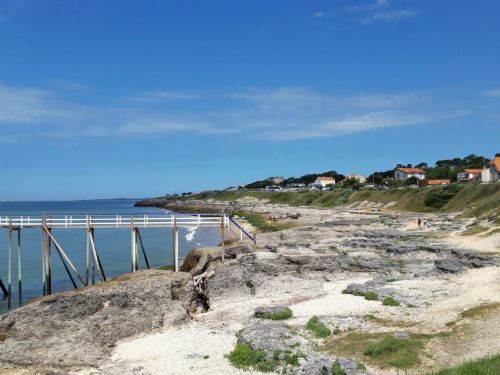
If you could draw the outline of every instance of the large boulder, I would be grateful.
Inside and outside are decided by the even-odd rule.
[[[440,259],[435,261],[435,265],[438,270],[447,273],[457,273],[461,271],[465,268],[465,265],[458,259],[454,257],[447,257],[449,258]]]

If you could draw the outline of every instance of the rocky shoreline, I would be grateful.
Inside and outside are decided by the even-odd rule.
[[[357,335],[366,335],[366,340],[383,335],[422,343],[419,363],[412,367],[425,371],[500,352],[499,334],[500,296],[498,289],[500,258],[498,237],[480,238],[463,244],[457,235],[468,223],[450,214],[428,214],[429,229],[420,231],[415,228],[415,214],[384,212],[372,207],[345,207],[333,209],[293,208],[271,205],[261,202],[239,202],[246,210],[265,215],[285,216],[292,210],[301,214],[289,229],[258,235],[257,252],[237,243],[227,246],[226,263],[220,264],[220,249],[197,249],[189,254],[180,273],[155,270],[125,275],[112,281],[77,291],[45,297],[0,318],[0,361],[5,371],[20,372],[34,370],[102,374],[222,374],[253,373],[261,366],[278,373],[297,374],[331,374],[335,365],[346,375],[377,374],[394,374],[396,369],[341,345]],[[263,354],[261,362],[245,371],[235,368],[227,357],[238,345],[242,348]],[[213,210],[234,206],[227,202],[189,202],[184,211],[211,205]],[[464,319],[464,312],[487,304],[495,313]],[[326,337],[317,337],[308,326],[314,316],[317,324],[332,333]],[[277,309],[290,309],[290,315],[283,320],[261,319],[276,313]],[[211,275],[204,282],[202,295],[194,287],[193,278],[198,275]],[[155,201],[155,205],[164,208],[174,207]],[[392,306],[385,304],[389,297],[394,301]],[[459,357],[456,350],[464,350]]]

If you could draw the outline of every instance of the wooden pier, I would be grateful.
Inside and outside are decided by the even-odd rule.
[[[150,265],[140,232],[141,228],[172,228],[172,249],[173,267],[175,271],[179,271],[179,228],[196,229],[202,227],[219,228],[221,239],[221,257],[224,262],[224,242],[227,231],[239,237],[241,241],[251,241],[254,248],[254,238],[229,216],[222,213],[221,215],[175,214],[166,214],[130,215],[56,215],[35,217],[31,216],[0,216],[0,229],[8,229],[7,264],[8,269],[6,286],[0,278],[0,289],[8,301],[8,308],[11,307],[12,284],[13,280],[12,260],[14,241],[17,246],[17,264],[18,306],[22,305],[22,290],[23,286],[22,263],[22,241],[21,234],[23,230],[37,229],[41,231],[41,248],[43,291],[43,296],[52,294],[52,255],[55,251],[59,257],[71,283],[75,289],[96,283],[96,274],[100,281],[106,281],[106,275],[95,241],[95,229],[106,229],[129,228],[131,233],[131,272],[139,271],[139,255],[141,254],[148,270]],[[83,276],[78,270],[53,233],[53,229],[84,229],[86,233],[86,247],[85,251],[86,267]],[[16,242],[12,235],[16,233]]]

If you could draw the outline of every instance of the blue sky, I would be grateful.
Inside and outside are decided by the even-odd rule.
[[[0,3],[0,200],[74,199],[81,198],[155,196],[170,192],[194,191],[243,184],[272,175],[289,176],[334,169],[342,173],[363,173],[391,168],[398,163],[416,163],[477,153],[491,156],[500,150],[500,1],[401,0],[319,1],[193,1],[7,0]]]

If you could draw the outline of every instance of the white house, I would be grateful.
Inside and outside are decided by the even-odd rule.
[[[324,176],[326,177],[317,177],[317,179],[311,184],[314,185],[321,185],[322,187],[323,188],[327,186],[328,185],[335,185],[335,181],[333,177],[328,177]]]
[[[400,167],[402,168],[397,168],[395,171],[395,175],[394,175],[396,180],[406,180],[412,177],[415,177],[420,180],[424,180],[425,178],[425,171],[419,168],[414,168]]]
[[[347,180],[355,179],[359,181],[361,183],[365,183],[366,181],[366,177],[363,176],[358,174],[353,174],[346,176],[344,181]]]
[[[279,176],[276,176],[268,178],[268,181],[274,185],[279,185],[283,184],[284,180],[284,178]]]
[[[500,156],[495,156],[495,158],[490,162],[489,167],[482,170],[481,175],[481,181],[484,182],[493,182],[500,181]]]

